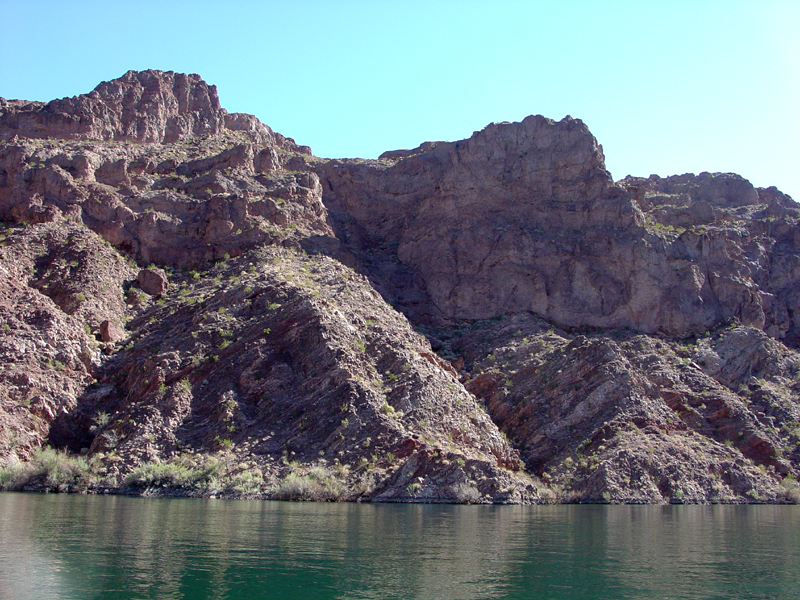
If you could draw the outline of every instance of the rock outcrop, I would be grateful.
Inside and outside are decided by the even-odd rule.
[[[140,288],[146,293],[153,296],[161,296],[168,290],[169,284],[167,276],[163,269],[154,268],[150,269],[144,269],[140,270],[137,278]]]
[[[796,340],[797,324],[792,318],[798,301],[789,277],[772,273],[771,264],[780,264],[782,273],[793,273],[797,251],[794,222],[800,214],[797,204],[778,192],[759,191],[739,176],[725,174],[625,180],[615,185],[604,167],[602,150],[584,124],[568,117],[557,123],[541,117],[530,117],[519,123],[493,124],[462,142],[425,144],[414,150],[386,153],[377,161],[347,160],[313,164],[323,183],[323,196],[340,236],[361,259],[362,267],[382,292],[413,319],[438,324],[528,311],[566,327],[634,328],[643,332],[682,336],[700,333],[732,317],[778,336]],[[410,271],[399,290],[390,280],[405,269]]]
[[[466,388],[485,402],[494,420],[520,450],[529,470],[559,487],[562,494],[574,501],[642,503],[665,502],[729,502],[738,497],[757,501],[780,501],[788,493],[781,480],[793,473],[800,454],[800,406],[797,401],[800,356],[758,330],[737,325],[725,326],[697,339],[670,341],[625,331],[583,335],[554,330],[549,324],[525,314],[464,328],[429,332],[462,362]]]
[[[229,113],[220,107],[216,87],[208,84],[195,74],[189,75],[151,70],[141,72],[130,71],[120,78],[99,84],[91,93],[44,103],[0,99],[0,140],[7,141],[15,138],[48,138],[140,142],[145,143],[173,143],[199,137],[218,135],[226,130],[252,132],[260,144],[278,146],[287,150],[309,152],[309,148],[296,146],[293,141],[274,132],[251,115]]]
[[[800,403],[798,396],[800,326],[798,205],[775,188],[757,189],[737,174],[705,174],[611,180],[601,148],[584,123],[569,117],[557,122],[538,116],[489,126],[468,139],[384,153],[378,160],[326,160],[272,130],[252,115],[226,113],[213,88],[194,75],[133,70],[85,95],[44,103],[0,99],[0,465],[0,487],[303,499],[443,502],[800,502]],[[75,453],[68,469],[37,450],[47,443]]]

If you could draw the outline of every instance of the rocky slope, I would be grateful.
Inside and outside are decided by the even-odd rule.
[[[800,355],[753,328],[733,324],[717,328],[702,337],[673,341],[622,330],[606,333],[569,334],[527,314],[462,327],[428,332],[446,354],[457,357],[467,389],[486,402],[493,419],[520,450],[528,470],[556,486],[561,496],[574,501],[646,503],[659,502],[729,502],[739,498],[761,501],[794,497],[794,473],[800,453],[800,412],[797,401]]]
[[[44,103],[0,99],[0,253],[0,403],[0,485],[7,487],[308,499],[480,502],[799,502],[800,429],[798,331],[798,205],[774,188],[757,189],[736,174],[610,179],[601,148],[582,121],[530,117],[519,123],[492,124],[467,140],[386,153],[377,160],[324,160],[246,114],[229,114],[219,106],[216,90],[194,75],[146,71],[101,84],[90,94]],[[39,449],[48,443],[73,455]]]

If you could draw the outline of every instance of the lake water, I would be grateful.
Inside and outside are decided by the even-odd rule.
[[[0,599],[182,598],[307,599],[471,599],[478,598],[573,599],[657,598],[662,599],[797,599],[800,595],[800,506],[555,506],[551,507],[327,504],[181,499],[156,499],[3,493],[0,497]]]

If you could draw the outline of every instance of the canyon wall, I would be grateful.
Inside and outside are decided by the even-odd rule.
[[[736,174],[710,173],[612,180],[600,146],[582,121],[531,116],[518,123],[493,123],[464,141],[424,143],[416,149],[387,152],[377,159],[323,159],[249,115],[221,109],[215,89],[196,75],[134,70],[83,95],[45,103],[0,99],[0,488],[268,498],[437,502],[799,502],[800,431],[798,305],[800,208],[776,188],[758,189]],[[41,449],[48,444],[72,453],[54,458]]]

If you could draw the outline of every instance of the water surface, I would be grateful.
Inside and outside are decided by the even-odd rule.
[[[800,597],[800,506],[556,506],[552,507],[328,504],[182,499],[163,499],[0,493],[0,598],[9,600],[42,598],[87,599],[91,598],[448,599],[501,598],[550,599],[610,599],[631,598],[688,599],[756,598],[795,599]]]

